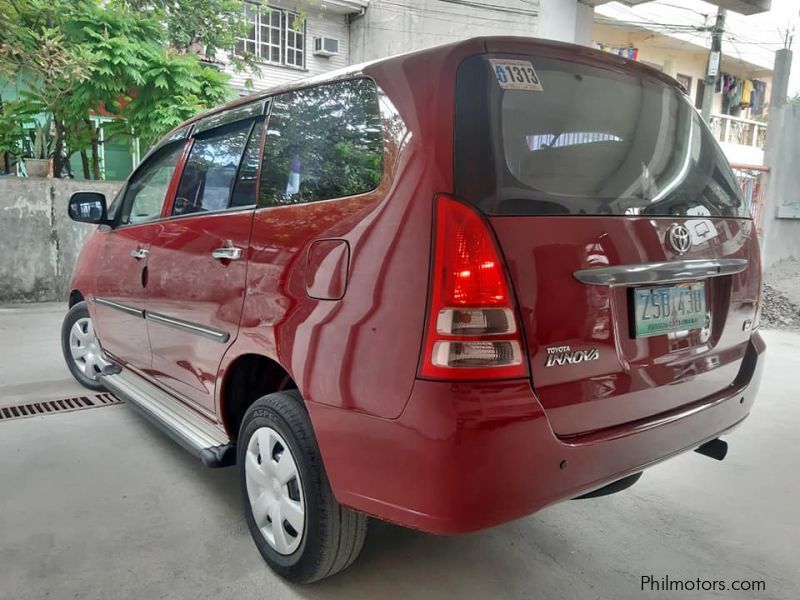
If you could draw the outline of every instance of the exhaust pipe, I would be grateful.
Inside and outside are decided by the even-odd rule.
[[[728,450],[728,443],[718,438],[717,438],[707,442],[695,449],[695,452],[714,459],[721,461],[726,457]]]

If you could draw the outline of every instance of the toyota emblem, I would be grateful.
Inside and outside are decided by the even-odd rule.
[[[688,229],[685,225],[676,223],[671,226],[668,232],[668,239],[671,246],[677,254],[682,255],[689,251],[691,243],[690,234]]]

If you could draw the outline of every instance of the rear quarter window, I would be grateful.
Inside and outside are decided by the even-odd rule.
[[[489,56],[481,55],[468,58],[459,68],[457,80],[455,148],[454,147],[456,192],[488,214],[517,215],[622,215],[747,217],[736,180],[726,159],[704,122],[689,101],[678,89],[636,73],[623,73],[577,62],[524,55],[491,56],[495,63],[502,60],[523,61],[531,65],[541,86],[536,89],[511,89],[503,86]]]
[[[280,95],[274,99],[269,119],[264,152],[260,191],[260,206],[271,206],[302,203],[350,196],[371,191],[380,183],[383,171],[383,143],[377,89],[371,80],[357,79],[331,83]]]

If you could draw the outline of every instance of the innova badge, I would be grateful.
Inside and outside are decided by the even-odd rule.
[[[674,251],[680,255],[686,254],[691,246],[691,240],[690,233],[687,227],[683,224],[675,223],[669,228],[667,237],[670,245]]]
[[[558,366],[570,364],[576,364],[595,360],[599,359],[599,352],[596,348],[592,348],[572,351],[569,345],[550,347],[546,349],[547,354],[546,367]]]

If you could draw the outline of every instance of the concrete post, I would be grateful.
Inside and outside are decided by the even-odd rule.
[[[594,16],[594,7],[579,2],[576,6],[576,17],[574,43],[587,46],[591,46],[593,41],[592,32]]]
[[[800,152],[800,106],[787,104],[788,84],[791,70],[792,52],[787,49],[780,49],[776,55],[765,152],[765,164],[770,170],[765,181],[765,194],[761,241],[764,268],[768,268],[781,260],[792,257],[800,260],[800,198],[797,193],[800,188],[800,173],[796,166],[796,158]]]
[[[784,105],[787,102],[789,81],[791,70],[793,53],[789,48],[784,48],[776,51],[775,59],[770,104],[770,109]]]
[[[539,12],[538,37],[548,39],[566,42],[574,42],[577,26],[576,20],[578,7],[578,0],[539,0]]]

